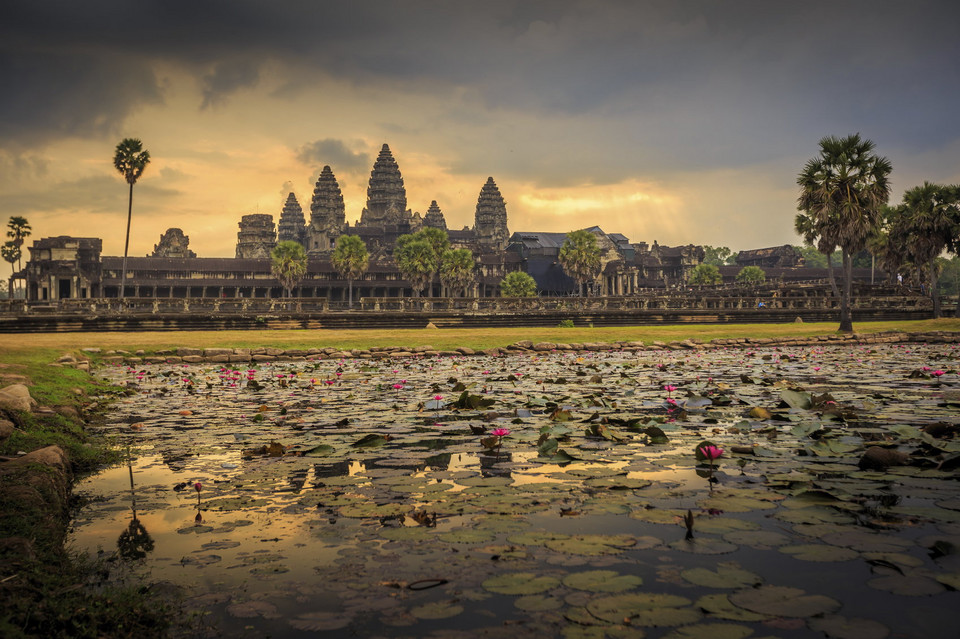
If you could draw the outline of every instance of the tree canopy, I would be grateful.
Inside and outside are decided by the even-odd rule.
[[[691,269],[688,280],[688,284],[695,286],[713,286],[722,283],[722,277],[717,266],[711,264],[701,263]]]
[[[354,280],[363,276],[369,267],[369,253],[364,242],[360,237],[352,235],[341,235],[337,240],[331,259],[332,266],[340,276],[348,280],[348,286],[349,292],[348,303],[352,308],[352,285]]]
[[[795,228],[809,245],[816,242],[819,250],[829,255],[837,246],[842,250],[844,271],[844,284],[841,294],[840,330],[849,332],[853,330],[850,312],[850,300],[852,288],[852,256],[865,247],[869,237],[875,233],[881,220],[881,207],[888,201],[890,190],[889,177],[892,167],[887,158],[876,155],[874,143],[855,134],[842,138],[830,136],[820,139],[820,154],[809,160],[797,178],[799,188],[798,209],[801,213],[795,219]]]
[[[303,246],[293,241],[284,241],[277,244],[271,252],[271,272],[277,279],[283,288],[287,297],[292,296],[292,291],[306,275],[308,263],[306,252]]]
[[[449,249],[443,252],[440,259],[439,271],[441,282],[446,289],[460,289],[465,297],[468,287],[473,283],[475,264],[472,252],[464,248],[458,249]]]
[[[762,268],[758,266],[750,265],[742,268],[738,273],[735,279],[737,283],[746,284],[759,284],[765,282],[766,278],[766,274]]]
[[[113,162],[115,169],[122,175],[129,186],[128,205],[128,214],[121,272],[121,283],[119,296],[122,300],[125,296],[125,287],[127,271],[126,267],[129,245],[129,241],[132,213],[132,204],[133,186],[142,175],[147,165],[150,161],[150,153],[144,149],[141,140],[134,138],[125,138],[116,146]]]
[[[580,288],[580,294],[583,295],[587,283],[599,276],[601,269],[601,249],[594,234],[586,230],[577,230],[568,233],[559,253],[559,261],[564,271],[577,282]]]
[[[514,271],[507,274],[505,278],[500,282],[501,295],[505,297],[531,297],[536,295],[537,291],[537,287],[536,282],[533,277],[526,273],[521,271]]]

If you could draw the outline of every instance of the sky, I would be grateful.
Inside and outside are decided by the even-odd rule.
[[[330,165],[343,190],[348,222],[359,220],[373,163],[383,143],[388,143],[404,177],[409,208],[423,214],[436,199],[451,229],[472,226],[477,199],[487,176],[493,176],[507,204],[509,230],[563,232],[595,225],[640,243],[725,245],[735,250],[801,243],[794,231],[798,174],[824,137],[862,134],[892,163],[893,202],[922,181],[960,184],[960,4],[952,0],[781,1],[777,0],[377,0],[138,0],[4,0],[0,19],[0,217],[26,216],[36,239],[61,235],[103,238],[104,255],[122,255],[129,189],[111,162],[116,144],[125,137],[140,138],[152,160],[134,189],[130,255],[148,255],[168,227],[182,228],[199,257],[234,256],[240,216],[252,213],[279,215],[288,192],[294,192],[307,215],[314,185],[323,165]]]

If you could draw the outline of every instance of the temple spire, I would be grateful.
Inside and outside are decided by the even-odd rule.
[[[500,250],[505,250],[510,233],[507,227],[507,214],[505,202],[493,178],[489,176],[479,195],[476,209],[474,230],[480,244]]]
[[[412,212],[407,209],[406,193],[398,165],[387,144],[383,144],[370,176],[367,194],[367,203],[361,214],[360,226],[373,226],[394,225],[409,223],[412,218]]]
[[[307,228],[306,237],[308,252],[314,253],[327,251],[331,249],[336,239],[343,231],[345,223],[345,207],[342,192],[330,166],[326,165],[322,170],[317,180],[310,205],[311,215],[310,223]]]

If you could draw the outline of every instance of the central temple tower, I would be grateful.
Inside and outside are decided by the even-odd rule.
[[[362,212],[358,226],[369,227],[392,225],[409,224],[412,218],[412,212],[407,209],[406,193],[398,165],[387,144],[384,143],[372,170],[367,191],[367,203]]]

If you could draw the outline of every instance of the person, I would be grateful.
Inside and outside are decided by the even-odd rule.
[[[902,274],[898,273],[897,276],[898,286],[902,287],[903,277],[902,279]]]

